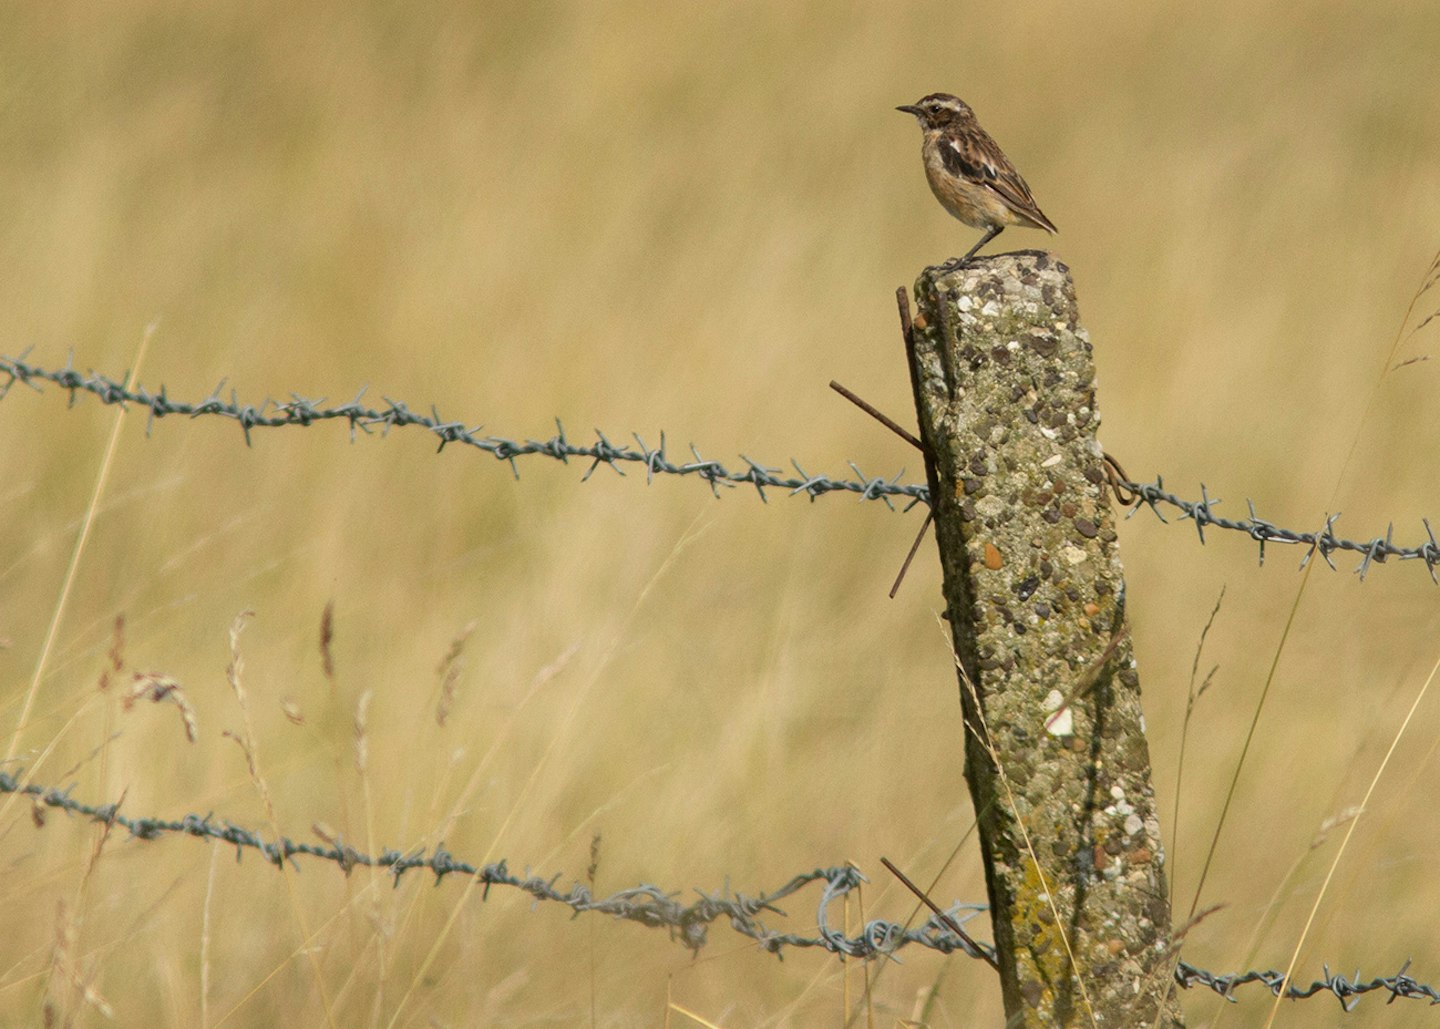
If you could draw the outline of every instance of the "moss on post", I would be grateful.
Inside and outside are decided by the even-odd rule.
[[[1067,268],[1047,253],[1023,252],[927,269],[916,282],[918,312],[912,334],[912,361],[921,436],[926,445],[947,606],[960,670],[967,776],[978,817],[1006,1010],[1012,1025],[1150,1026],[1182,1024],[1169,970],[1170,914],[1136,665],[1125,623],[1125,593],[1097,428],[1093,361]]]

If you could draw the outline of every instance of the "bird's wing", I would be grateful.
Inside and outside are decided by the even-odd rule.
[[[943,163],[951,173],[991,190],[1010,208],[1039,227],[1054,232],[1059,231],[1038,206],[1027,184],[991,137],[976,126],[974,131],[942,140],[940,149]]]

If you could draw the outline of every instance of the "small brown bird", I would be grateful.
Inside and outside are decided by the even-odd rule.
[[[896,110],[914,115],[924,131],[922,153],[929,186],[945,210],[967,225],[988,230],[981,240],[960,260],[965,261],[1009,225],[1039,228],[1055,234],[1058,230],[1037,205],[1028,186],[992,137],[981,127],[970,106],[955,96],[937,92]]]

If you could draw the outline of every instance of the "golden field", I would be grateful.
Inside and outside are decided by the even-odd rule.
[[[147,336],[139,383],[198,400],[222,380],[243,399],[389,397],[503,436],[640,437],[719,460],[924,478],[917,456],[826,388],[836,378],[909,425],[914,419],[892,292],[977,237],[934,204],[921,175],[917,127],[893,107],[939,89],[963,95],[1014,160],[1062,234],[1007,231],[990,250],[1050,245],[1072,268],[1099,365],[1104,444],[1137,477],[1224,498],[1220,511],[1310,529],[1339,509],[1341,534],[1422,541],[1421,516],[1440,516],[1436,362],[1385,370],[1397,329],[1440,243],[1440,8],[1432,3],[906,5],[612,3],[125,5],[60,2],[0,12],[0,352],[122,376]],[[342,425],[257,432],[249,450],[233,422],[126,416],[70,590],[63,589],[117,409],[17,387],[0,404],[0,720],[14,769],[137,816],[203,814],[313,842],[319,822],[362,849],[430,847],[579,881],[601,833],[596,889],[769,890],[799,872],[852,860],[870,875],[864,915],[904,921],[914,905],[878,865],[882,854],[928,883],[971,824],[955,685],[931,543],[894,602],[885,594],[921,517],[846,497],[712,496],[703,483],[524,460],[518,482],[502,462],[410,429],[350,440]],[[897,1024],[937,985],[930,1026],[999,1025],[999,989],[983,963],[907,949],[862,1002],[864,967],[809,950],[774,960],[718,922],[698,960],[662,932],[415,874],[400,883],[302,858],[296,875],[193,839],[131,840],[56,813],[36,830],[27,803],[0,801],[0,1024],[144,1025],[661,1025],[667,998],[719,1026]],[[1215,971],[1287,966],[1341,837],[1309,848],[1322,822],[1359,803],[1437,656],[1440,593],[1417,563],[1299,576],[1295,550],[1272,546],[1262,569],[1248,539],[1140,514],[1120,527],[1156,779],[1169,840],[1187,685],[1201,627],[1226,588],[1201,666],[1220,666],[1191,721],[1172,868],[1182,917],[1292,606],[1297,609],[1201,902],[1225,906],[1189,932],[1185,958]],[[1440,695],[1418,707],[1329,885],[1296,967],[1302,982],[1330,969],[1440,981],[1436,730]],[[176,713],[97,689],[120,614],[126,669],[174,677],[194,706],[200,737],[189,744]],[[246,720],[226,679],[231,623],[246,609],[243,682],[274,823],[234,742]],[[1344,1026],[1429,1025],[1428,1007],[1370,996]],[[937,900],[984,899],[973,841],[939,881]],[[470,624],[447,724],[436,725],[441,659]],[[1343,1024],[1333,997],[1282,1007],[1277,1025]],[[811,887],[768,923],[811,933],[819,891]],[[1249,986],[1221,1024],[1262,1025],[1269,995]],[[1402,340],[1390,364],[1440,351],[1440,320]],[[1194,991],[1184,1001],[1191,1025],[1211,1024],[1223,1003]],[[320,617],[334,603],[333,682],[321,669]],[[353,713],[366,693],[366,773],[356,770]]]

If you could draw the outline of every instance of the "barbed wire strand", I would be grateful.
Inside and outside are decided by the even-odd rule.
[[[592,461],[581,480],[587,480],[603,463],[623,476],[622,463],[637,463],[645,466],[647,485],[658,474],[694,476],[708,483],[717,497],[720,487],[754,486],[763,502],[768,488],[816,498],[831,492],[851,492],[866,500],[880,500],[893,509],[892,498],[909,500],[905,508],[928,501],[928,491],[924,485],[900,485],[903,470],[889,479],[866,476],[853,462],[849,464],[856,481],[809,474],[794,460],[795,477],[741,455],[745,470],[730,470],[718,461],[705,459],[692,443],[690,449],[695,461],[675,464],[668,456],[665,434],[661,432],[659,446],[651,449],[637,433],[634,446],[614,443],[597,429],[595,443],[580,445],[571,441],[557,418],[556,435],[545,441],[518,441],[480,433],[481,427],[467,428],[463,423],[445,420],[433,408],[430,416],[414,412],[405,403],[388,399],[383,409],[363,405],[364,388],[348,403],[327,408],[325,399],[312,400],[295,395],[288,402],[265,401],[257,405],[243,404],[232,394],[230,401],[222,400],[223,380],[207,398],[196,403],[171,400],[163,386],[157,394],[141,388],[127,388],[124,383],[96,373],[80,374],[68,363],[63,369],[49,370],[28,363],[22,358],[0,357],[0,373],[9,378],[0,388],[1,400],[17,382],[34,387],[44,380],[70,392],[72,407],[79,392],[89,393],[106,404],[143,406],[150,411],[147,435],[156,419],[174,415],[194,418],[208,415],[231,419],[239,424],[249,446],[253,429],[304,426],[335,419],[348,422],[353,440],[356,429],[369,433],[373,428],[422,427],[438,437],[440,450],[453,443],[468,445],[509,463],[514,477],[519,478],[518,458],[540,454],[566,463],[573,457]]]
[[[566,463],[573,457],[591,461],[581,480],[585,481],[603,464],[624,476],[621,464],[643,464],[648,485],[659,474],[696,477],[707,483],[717,497],[721,487],[753,486],[763,502],[768,488],[815,498],[833,492],[851,493],[863,500],[879,500],[894,510],[893,500],[905,500],[904,510],[929,502],[929,488],[923,484],[902,484],[903,470],[890,478],[867,476],[851,461],[855,480],[810,474],[793,458],[794,476],[741,455],[746,468],[733,470],[716,460],[705,459],[692,443],[689,447],[694,460],[677,464],[668,457],[666,435],[661,431],[659,447],[651,447],[636,433],[634,446],[614,443],[597,429],[594,443],[582,445],[571,441],[557,418],[555,435],[547,440],[515,441],[444,419],[432,407],[432,415],[419,414],[402,402],[387,399],[383,409],[363,405],[364,388],[350,402],[334,406],[295,395],[287,402],[267,400],[257,405],[241,403],[232,391],[230,400],[222,400],[223,380],[207,398],[195,403],[172,400],[163,386],[155,393],[94,372],[80,374],[69,362],[61,369],[47,369],[25,361],[27,352],[18,358],[0,357],[0,400],[19,382],[37,390],[44,381],[69,391],[72,407],[80,393],[91,394],[105,404],[142,406],[148,409],[147,435],[156,419],[170,416],[230,418],[239,424],[249,446],[253,430],[340,420],[349,423],[352,441],[356,432],[418,425],[439,438],[439,450],[452,443],[467,445],[507,462],[518,479],[518,458],[541,455]],[[1187,500],[1165,489],[1162,477],[1151,483],[1123,482],[1123,486],[1134,493],[1137,501],[1127,517],[1146,506],[1163,522],[1169,522],[1161,507],[1178,512],[1180,520],[1192,520],[1203,545],[1207,527],[1243,533],[1259,544],[1259,563],[1264,564],[1267,543],[1305,547],[1301,568],[1317,555],[1335,570],[1331,555],[1341,550],[1362,556],[1356,571],[1363,580],[1374,565],[1392,560],[1422,560],[1432,580],[1439,585],[1440,546],[1428,519],[1421,519],[1427,540],[1409,547],[1395,544],[1393,522],[1382,538],[1348,539],[1334,535],[1339,513],[1325,515],[1323,527],[1313,531],[1288,530],[1260,517],[1248,498],[1249,518],[1231,519],[1214,513],[1221,500],[1210,496],[1202,483],[1200,501]]]
[[[644,883],[598,899],[579,881],[564,891],[556,887],[562,876],[513,875],[504,860],[479,867],[457,859],[440,845],[427,854],[422,848],[405,853],[388,848],[371,857],[337,839],[320,846],[283,837],[267,842],[257,833],[223,820],[189,814],[178,820],[122,815],[117,804],[91,805],[71,797],[72,787],[62,789],[25,782],[23,775],[0,771],[0,792],[32,797],[34,805],[125,828],[133,838],[149,841],[171,834],[214,840],[236,847],[237,863],[247,849],[258,851],[267,863],[301,868],[295,859],[301,855],[334,863],[347,875],[357,866],[386,868],[397,886],[404,873],[422,869],[434,875],[436,886],[451,873],[480,877],[485,900],[494,885],[515,888],[538,900],[563,903],[576,913],[597,912],[650,927],[668,929],[671,937],[696,953],[707,943],[709,924],[725,916],[734,930],[756,941],[761,949],[783,959],[783,948],[820,948],[844,958],[893,958],[905,946],[915,945],[947,955],[962,953],[995,966],[995,948],[954,932],[943,923],[950,918],[961,926],[988,908],[984,905],[957,903],[933,915],[916,930],[881,918],[868,921],[856,937],[829,928],[829,907],[868,880],[854,865],[819,868],[796,875],[778,889],[751,897],[728,889],[712,894],[696,889],[701,899],[685,906],[676,900],[677,893]],[[1440,1004],[1440,991],[1410,976],[1408,959],[1396,974],[1368,979],[1333,974],[1325,966],[1324,977],[1302,987],[1292,981],[1284,996],[1297,1001],[1322,994],[1334,995],[1348,1012],[1366,992],[1388,992],[1390,999],[1425,999]],[[1235,989],[1258,982],[1275,995],[1286,981],[1283,973],[1272,970],[1217,974],[1180,961],[1173,977],[1181,988],[1207,988],[1235,1003]],[[762,912],[787,917],[777,903],[815,882],[824,882],[816,913],[817,936],[775,931],[758,920]]]
[[[699,951],[707,941],[709,924],[726,916],[734,930],[755,940],[762,950],[782,957],[783,948],[821,948],[844,957],[863,958],[889,956],[907,945],[918,945],[946,954],[959,951],[994,963],[994,948],[954,933],[935,916],[915,930],[881,919],[868,921],[859,935],[851,937],[828,927],[828,907],[868,880],[853,866],[822,868],[797,874],[780,888],[751,897],[727,890],[713,895],[697,889],[700,899],[686,906],[676,900],[677,893],[644,883],[598,899],[579,881],[564,890],[556,887],[562,876],[512,875],[505,860],[478,866],[458,859],[441,845],[427,853],[423,848],[405,852],[386,848],[372,857],[332,836],[322,845],[282,838],[268,841],[253,831],[213,816],[188,814],[177,820],[123,815],[116,804],[92,805],[74,799],[67,790],[24,782],[23,773],[0,772],[0,792],[33,797],[34,803],[109,825],[120,825],[137,839],[154,840],[170,834],[215,840],[235,847],[238,862],[247,849],[257,851],[269,865],[299,867],[296,857],[305,856],[335,863],[348,875],[355,866],[385,868],[397,884],[407,872],[422,870],[433,873],[437,885],[449,874],[476,876],[484,883],[484,898],[495,885],[518,889],[539,900],[561,903],[580,913],[596,911],[651,927],[664,927],[691,951]],[[816,919],[818,937],[780,932],[767,928],[757,917],[765,912],[787,917],[775,904],[814,882],[824,882]],[[961,925],[986,909],[984,905],[954,903],[944,914]]]

